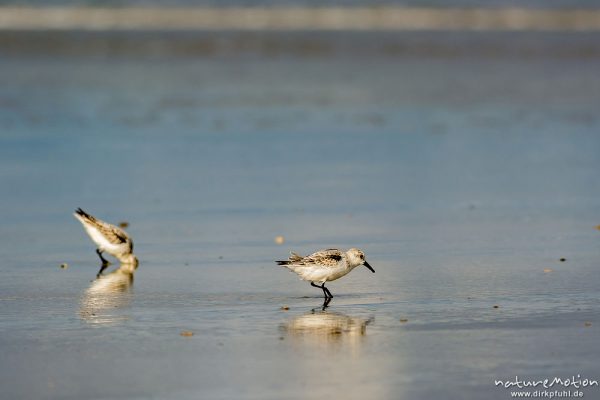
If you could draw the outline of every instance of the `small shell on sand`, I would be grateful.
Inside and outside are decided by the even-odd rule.
[[[190,337],[194,335],[195,334],[191,331],[185,330],[180,332],[180,336],[185,337]]]
[[[60,268],[63,269],[67,269],[69,267],[67,263],[62,263],[61,265],[60,263]]]
[[[274,238],[274,242],[279,245],[281,245],[285,243],[285,238],[283,236],[279,235]]]
[[[280,309],[284,311],[287,311],[291,308],[288,306],[282,306]]]
[[[588,321],[587,320],[584,324],[585,327],[589,327],[592,326],[592,323]]]
[[[544,273],[548,273],[553,272],[553,270],[549,268],[545,268],[543,271]]]
[[[399,321],[399,322],[404,323],[408,322],[408,319],[406,318],[401,318]]]

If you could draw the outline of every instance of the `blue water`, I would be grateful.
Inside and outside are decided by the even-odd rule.
[[[495,387],[494,379],[562,377],[600,378],[598,335],[600,320],[598,278],[600,206],[599,61],[593,57],[415,57],[257,56],[120,58],[66,57],[49,58],[13,55],[0,61],[0,185],[3,194],[0,210],[0,350],[0,383],[3,398],[223,399],[390,398],[509,399],[509,390]],[[305,253],[332,246],[363,248],[376,274],[360,268],[329,286],[335,298],[323,313],[319,291],[273,263],[292,250]],[[93,283],[98,264],[93,245],[71,213],[78,206],[110,222],[127,221],[141,265],[132,276],[115,273]],[[594,398],[599,388],[587,388],[585,397]],[[283,246],[274,243],[277,234],[285,237]]]

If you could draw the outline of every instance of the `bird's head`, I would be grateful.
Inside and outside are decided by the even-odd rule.
[[[124,264],[130,267],[133,267],[134,271],[138,266],[139,265],[139,261],[135,255],[131,253],[124,256],[120,257],[120,260],[121,264]]]
[[[371,272],[375,272],[373,268],[369,264],[366,260],[363,252],[359,249],[355,248],[350,248],[346,253],[346,255],[350,265],[354,267],[361,265],[363,265],[368,268]]]

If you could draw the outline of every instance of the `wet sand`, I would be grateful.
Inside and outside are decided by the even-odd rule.
[[[461,35],[440,36],[439,43],[453,43],[460,53],[417,54],[403,51],[366,57],[344,53],[300,54],[288,50],[268,55],[222,53],[175,57],[153,54],[107,57],[102,53],[54,57],[15,52],[0,61],[0,185],[3,189],[0,234],[2,256],[0,288],[0,384],[4,398],[219,399],[393,398],[398,399],[507,399],[511,391],[494,385],[496,379],[572,377],[600,378],[598,335],[600,317],[598,285],[600,188],[599,58],[579,47],[581,57],[556,55],[543,35],[523,37],[524,44],[537,41],[549,51],[470,56]],[[329,286],[335,298],[323,313],[321,292],[273,263],[292,250],[302,253],[333,246],[362,248],[376,273],[360,268]],[[114,272],[93,283],[99,264],[92,244],[71,213],[78,206],[110,222],[127,221],[141,265],[134,271],[112,268]],[[600,388],[583,388],[586,398],[595,398]],[[279,234],[286,240],[281,246],[274,241]]]

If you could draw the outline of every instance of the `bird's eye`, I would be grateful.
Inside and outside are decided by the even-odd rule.
[[[362,259],[364,259],[364,255],[361,254],[360,257]]]

